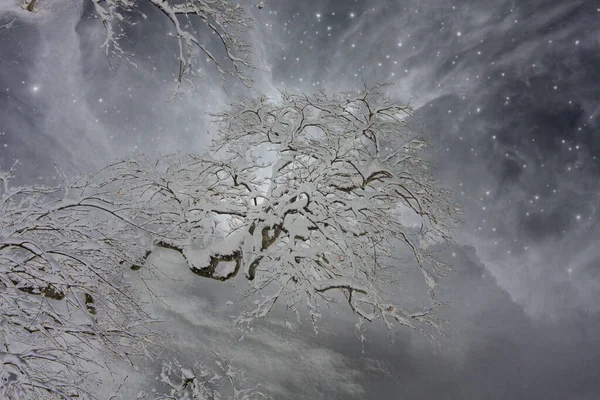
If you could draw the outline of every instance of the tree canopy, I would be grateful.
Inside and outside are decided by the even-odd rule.
[[[81,379],[77,359],[91,360],[90,351],[106,351],[122,358],[141,351],[151,318],[138,306],[123,272],[141,269],[156,246],[175,250],[184,257],[192,274],[221,281],[244,275],[256,297],[254,307],[239,315],[238,325],[248,325],[267,314],[279,300],[299,317],[299,306],[306,307],[315,328],[321,315],[320,306],[332,302],[331,292],[340,292],[361,323],[381,319],[391,333],[395,323],[422,330],[423,323],[437,327],[435,288],[444,266],[428,248],[432,242],[448,241],[458,210],[432,177],[430,164],[423,159],[424,142],[410,134],[405,121],[411,108],[391,102],[383,93],[384,85],[329,97],[323,93],[304,95],[283,93],[278,101],[265,98],[241,98],[215,117],[218,129],[208,154],[168,154],[151,161],[141,155],[119,160],[90,175],[73,179],[63,176],[63,184],[57,187],[37,186],[13,187],[10,183],[12,172],[3,172],[0,248],[0,276],[6,352],[13,374],[22,374],[30,388],[43,387],[63,396],[79,389],[78,380],[42,379],[57,367]],[[389,296],[390,283],[411,267],[420,271],[432,302],[421,310],[408,310]],[[414,259],[408,263],[398,255],[405,249]]]
[[[440,329],[435,288],[446,267],[437,257],[435,244],[448,241],[460,211],[447,192],[435,181],[424,151],[427,145],[406,123],[413,110],[386,97],[387,84],[333,95],[281,93],[280,98],[241,97],[216,115],[212,144],[205,154],[165,154],[153,159],[140,154],[112,162],[97,172],[77,177],[62,176],[60,185],[14,185],[15,169],[0,172],[0,394],[5,398],[94,398],[90,385],[98,381],[93,371],[105,369],[112,362],[131,362],[146,355],[156,336],[151,327],[154,320],[140,304],[128,274],[146,267],[156,248],[172,249],[182,256],[193,275],[219,281],[243,279],[248,283],[250,303],[235,322],[243,330],[281,304],[299,319],[306,310],[316,332],[323,307],[343,299],[360,326],[380,319],[391,335],[397,323],[434,336]],[[193,84],[199,54],[215,66],[223,79],[229,73],[249,85],[250,52],[238,33],[251,26],[241,6],[222,0],[197,0],[175,1],[91,0],[106,33],[103,47],[107,56],[133,59],[121,44],[125,37],[123,24],[131,24],[133,15],[142,15],[140,3],[157,8],[173,23],[180,67],[177,81]],[[163,398],[225,398],[214,390],[217,381],[228,381],[232,389],[230,399],[247,400],[266,397],[255,387],[246,387],[244,376],[221,357],[217,374],[203,365],[190,369],[176,361],[164,363],[159,380],[167,390]],[[409,271],[419,272],[429,303],[418,309],[394,294],[397,282]],[[229,69],[200,40],[196,28],[202,24],[220,40]],[[26,3],[30,12],[42,4],[34,0]]]

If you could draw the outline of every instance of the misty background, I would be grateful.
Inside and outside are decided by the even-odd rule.
[[[151,155],[175,151],[201,152],[210,141],[210,112],[216,111],[242,92],[277,97],[278,90],[338,92],[381,82],[394,82],[388,96],[411,104],[417,111],[411,122],[433,146],[437,177],[461,204],[466,218],[456,235],[456,243],[443,253],[455,269],[440,285],[439,297],[450,305],[442,311],[449,324],[450,335],[437,346],[401,328],[392,347],[382,326],[370,326],[363,352],[347,308],[323,319],[321,332],[315,336],[308,321],[295,332],[286,331],[277,315],[267,319],[246,340],[228,345],[230,321],[242,283],[206,281],[191,274],[176,256],[164,251],[154,262],[158,273],[145,278],[166,304],[147,298],[159,317],[168,321],[174,347],[191,358],[201,359],[213,349],[226,348],[253,381],[262,383],[277,399],[600,399],[600,227],[597,209],[600,202],[600,3],[590,0],[470,0],[443,2],[433,0],[307,1],[270,0],[260,9],[248,1],[247,10],[256,22],[246,38],[253,47],[256,83],[250,91],[231,79],[222,85],[215,70],[207,65],[196,91],[169,103],[178,67],[168,21],[150,7],[144,9],[149,19],[127,29],[137,68],[118,60],[107,60],[101,48],[103,26],[94,18],[91,2],[64,1],[34,15],[18,11],[12,0],[0,4],[0,167],[9,169],[18,158],[19,182],[29,183],[55,180],[54,164],[72,173],[94,170],[110,160],[138,151]]]

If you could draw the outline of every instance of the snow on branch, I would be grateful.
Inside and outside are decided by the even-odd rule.
[[[320,307],[344,298],[359,324],[381,320],[391,335],[396,324],[426,332],[441,329],[435,313],[439,304],[435,295],[438,277],[446,272],[432,245],[449,241],[460,211],[431,175],[432,166],[423,159],[424,141],[412,135],[405,119],[411,108],[392,102],[384,96],[385,85],[331,96],[321,92],[311,95],[283,93],[277,101],[264,98],[242,98],[217,116],[217,136],[207,155],[171,154],[152,160],[140,155],[114,162],[94,174],[70,180],[64,176],[61,186],[12,186],[13,171],[0,171],[0,306],[3,311],[0,327],[0,350],[4,361],[0,373],[5,393],[30,393],[33,397],[45,390],[64,397],[84,396],[85,382],[93,379],[81,365],[94,362],[90,355],[96,350],[120,360],[142,351],[147,339],[149,318],[138,305],[124,275],[127,270],[140,270],[156,247],[179,251],[194,275],[221,281],[244,275],[250,286],[250,307],[239,316],[237,323],[241,328],[266,315],[280,302],[296,313],[306,307],[316,331],[321,314]],[[427,305],[416,311],[407,299],[394,295],[400,281],[412,271],[422,276],[423,292],[430,297]]]
[[[257,291],[278,286],[278,298],[285,298],[286,306],[294,308],[299,302],[306,305],[313,321],[318,320],[320,303],[330,302],[323,293],[336,290],[345,296],[352,310],[360,319],[370,321],[381,319],[391,331],[393,321],[412,327],[419,323],[436,324],[434,312],[438,304],[434,293],[438,276],[444,273],[444,265],[427,248],[432,243],[450,240],[451,230],[459,215],[457,205],[450,203],[450,194],[441,188],[431,175],[431,165],[425,161],[421,152],[426,142],[410,134],[406,121],[412,110],[407,106],[391,102],[383,93],[386,85],[330,96],[322,92],[312,95],[283,93],[279,102],[264,98],[243,98],[218,115],[219,133],[214,144],[214,158],[221,157],[231,165],[243,165],[246,169],[237,178],[252,183],[246,196],[248,208],[247,219],[238,222],[236,229],[245,231],[247,239],[239,250],[243,269]],[[389,276],[393,276],[413,265],[420,272],[431,299],[431,304],[417,313],[406,312],[401,304],[393,304],[383,289]],[[242,324],[264,315],[264,304],[259,301],[259,307],[242,317]],[[413,263],[399,265],[397,254],[403,249],[413,255]],[[414,226],[407,222],[409,213],[417,217],[418,225]],[[275,304],[268,295],[265,304]]]
[[[193,89],[193,79],[198,76],[198,53],[216,68],[223,80],[227,74],[238,79],[247,87],[253,82],[247,72],[252,68],[250,47],[242,40],[242,34],[250,28],[252,22],[240,4],[235,4],[227,0],[176,0],[172,1],[160,0],[91,0],[94,5],[96,13],[105,28],[105,39],[102,45],[108,58],[121,57],[131,61],[131,55],[120,45],[127,39],[123,28],[125,24],[134,24],[132,17],[139,12],[140,4],[150,4],[164,14],[172,24],[175,32],[168,34],[177,42],[179,67],[177,88],[183,82],[190,84]],[[197,32],[198,24],[203,24],[219,40],[225,59],[212,53],[207,44],[209,38],[201,38]],[[142,18],[147,19],[145,15],[141,14]]]
[[[225,357],[218,353],[214,353],[217,358],[215,362],[217,368],[210,368],[199,362],[191,368],[184,367],[177,359],[163,363],[161,372],[158,380],[166,390],[158,391],[165,393],[151,397],[157,400],[170,399],[221,400],[248,400],[271,399],[267,395],[260,391],[260,385],[250,386],[243,370],[233,367],[232,360]],[[147,398],[145,393],[140,393],[137,398],[142,399]]]
[[[119,220],[120,209],[98,199],[98,193],[92,195],[85,193],[85,183],[65,181],[57,187],[40,186],[18,187],[11,185],[12,172],[1,171],[0,176],[0,326],[0,392],[2,398],[71,398],[92,397],[86,388],[97,381],[89,366],[99,364],[93,355],[102,352],[104,361],[125,360],[141,352],[144,344],[151,335],[149,331],[140,328],[150,319],[131,296],[131,289],[124,279],[121,263],[136,257],[136,249],[142,250],[123,234],[126,223]]]
[[[292,309],[305,304],[315,325],[321,316],[320,304],[332,302],[329,293],[338,292],[345,297],[354,314],[364,321],[382,320],[390,330],[394,322],[419,329],[416,325],[435,325],[437,279],[446,270],[429,245],[450,240],[452,228],[459,214],[458,207],[450,202],[450,194],[441,188],[431,175],[431,165],[423,159],[424,141],[412,135],[405,122],[411,108],[390,101],[384,95],[385,85],[331,96],[321,92],[313,95],[283,93],[279,102],[264,98],[243,98],[215,117],[218,123],[218,132],[209,154],[203,156],[179,154],[164,156],[155,162],[140,157],[122,161],[104,170],[101,187],[116,187],[135,214],[127,214],[127,221],[152,233],[154,245],[176,250],[184,257],[193,274],[217,280],[228,280],[243,273],[256,294],[265,296],[255,302],[255,308],[243,314],[238,321],[242,326],[264,316],[281,299]],[[411,312],[391,298],[389,283],[414,267],[420,274],[431,302],[424,309]],[[412,263],[398,256],[406,253],[412,255]]]

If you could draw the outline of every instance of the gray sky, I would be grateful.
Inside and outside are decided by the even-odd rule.
[[[396,345],[389,347],[382,327],[373,327],[363,353],[345,309],[325,323],[318,337],[305,325],[296,333],[285,333],[275,316],[257,328],[257,333],[230,348],[252,377],[266,383],[279,398],[368,399],[595,399],[600,398],[600,314],[600,227],[597,209],[600,198],[600,4],[590,0],[471,0],[443,2],[433,0],[305,1],[270,0],[264,9],[250,8],[256,26],[247,39],[253,45],[257,64],[255,92],[276,95],[278,89],[339,91],[384,81],[395,82],[389,96],[412,104],[418,112],[412,120],[436,148],[437,178],[453,192],[465,211],[465,223],[457,234],[457,243],[445,253],[456,269],[441,285],[440,296],[451,305],[443,311],[450,322],[451,335],[437,349],[411,333],[398,329]],[[51,179],[54,162],[69,171],[88,170],[129,152],[201,151],[207,142],[208,111],[215,111],[242,88],[229,81],[226,94],[210,68],[197,93],[167,104],[177,67],[170,40],[163,34],[170,28],[159,13],[148,11],[150,24],[140,24],[130,32],[138,68],[117,61],[112,71],[99,48],[103,28],[90,17],[90,6],[64,7],[35,16],[18,14],[10,29],[0,28],[0,167],[7,168],[20,158],[21,180]],[[175,321],[170,328],[184,352],[202,357],[211,347],[228,344],[224,330],[232,313],[224,304],[240,289],[183,274],[183,265],[166,253],[158,268],[183,280],[160,283],[173,309],[156,305],[157,312]],[[7,6],[0,6],[0,26],[13,20]]]

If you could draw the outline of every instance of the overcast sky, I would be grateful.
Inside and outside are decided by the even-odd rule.
[[[400,328],[392,348],[380,326],[372,328],[363,352],[343,307],[316,337],[308,325],[293,333],[285,333],[276,317],[263,323],[247,340],[229,346],[226,331],[231,311],[224,302],[235,299],[235,283],[221,284],[190,275],[174,254],[163,254],[156,262],[161,271],[178,280],[153,281],[172,308],[154,304],[161,317],[174,322],[169,328],[182,352],[199,359],[212,348],[224,347],[279,399],[600,399],[600,229],[598,209],[600,202],[600,2],[589,0],[454,0],[360,0],[315,1],[270,0],[263,9],[249,6],[256,28],[247,36],[254,49],[256,70],[253,92],[275,96],[278,89],[334,92],[386,81],[395,83],[388,93],[394,99],[410,102],[417,112],[411,121],[435,147],[436,175],[462,205],[466,220],[446,254],[456,270],[441,283],[440,297],[451,305],[444,310],[452,333],[436,347]],[[230,81],[225,92],[209,66],[196,93],[168,103],[177,69],[167,23],[161,14],[148,9],[148,21],[130,30],[138,68],[117,61],[112,71],[100,48],[103,28],[92,18],[89,3],[60,7],[35,15],[12,12],[8,0],[0,8],[0,167],[9,168],[18,157],[21,181],[51,180],[53,163],[69,171],[86,171],[129,152],[201,151],[207,143],[208,116],[243,89]]]

